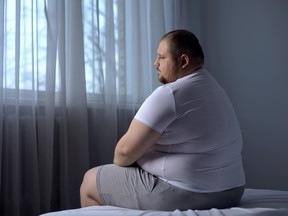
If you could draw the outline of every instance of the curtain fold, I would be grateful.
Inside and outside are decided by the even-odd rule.
[[[148,95],[159,85],[156,71],[153,65],[160,37],[169,30],[189,26],[189,17],[183,17],[183,14],[189,14],[188,0],[77,0],[14,0],[16,1],[0,0],[0,201],[0,216],[37,215],[46,212],[80,207],[79,189],[85,171],[92,167],[112,162],[114,150],[117,141],[126,131],[136,111]]]
[[[34,117],[38,120],[37,123],[38,134],[37,135],[38,139],[39,169],[40,193],[42,202],[41,203],[41,208],[45,211],[50,210],[50,202],[52,183],[53,148],[54,131],[55,101],[55,72],[56,64],[57,42],[57,28],[58,24],[57,13],[57,0],[50,0],[48,5],[45,1],[45,12],[47,23],[47,40],[46,63],[46,90],[44,98],[44,104],[39,104],[39,100],[36,101],[39,114]]]
[[[3,134],[3,94],[4,94],[3,90],[4,66],[3,59],[4,61],[4,10],[4,1],[0,1],[0,137],[2,140]],[[2,166],[3,162],[1,158],[0,160],[0,195],[1,195],[3,190],[2,187]],[[0,155],[2,159],[3,151],[3,145],[1,140],[0,143]],[[1,202],[1,197],[3,196],[0,196],[0,200]]]
[[[104,127],[103,134],[103,140],[110,145],[103,146],[103,149],[106,148],[106,151],[112,153],[115,145],[117,142],[117,110],[118,102],[117,104],[116,73],[116,63],[115,54],[116,50],[115,43],[116,45],[115,35],[114,16],[113,4],[113,0],[106,0],[105,3],[105,12],[110,15],[105,17],[105,35],[104,33],[105,39],[105,66],[104,97],[104,114],[103,129]]]
[[[67,97],[67,106],[63,107],[62,110],[66,109],[66,113],[61,113],[66,115],[67,121],[65,122],[67,125],[67,147],[68,159],[67,163],[68,177],[67,182],[69,186],[68,188],[69,196],[69,206],[78,207],[80,202],[79,195],[79,190],[83,175],[89,169],[89,159],[87,156],[89,152],[88,127],[87,105],[86,96],[85,74],[84,59],[83,33],[81,1],[66,1],[65,7],[66,11],[66,21],[65,37],[66,45],[65,49],[66,65],[66,71],[62,71],[66,73],[66,89],[62,88],[61,90]],[[69,180],[73,178],[73,182]]]

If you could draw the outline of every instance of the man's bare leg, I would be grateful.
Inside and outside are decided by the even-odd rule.
[[[81,207],[85,207],[97,205],[103,205],[103,204],[100,199],[97,189],[96,184],[96,180],[97,182],[96,175],[98,170],[98,166],[87,171],[84,176],[83,181],[81,185],[80,191]]]

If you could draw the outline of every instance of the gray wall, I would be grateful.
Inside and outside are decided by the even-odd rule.
[[[201,32],[200,39],[206,55],[206,67],[214,76],[224,88],[230,97],[235,108],[242,130],[244,141],[243,157],[246,173],[247,187],[264,188],[288,190],[288,0],[217,0],[200,0],[201,22]]]

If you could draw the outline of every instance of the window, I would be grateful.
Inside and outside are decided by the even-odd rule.
[[[3,87],[7,90],[19,89],[22,91],[36,90],[42,92],[46,90],[46,75],[47,22],[45,15],[45,4],[49,5],[49,1],[25,0],[21,0],[19,5],[13,0],[8,0],[3,2],[5,10],[4,17],[4,68]],[[106,70],[108,62],[107,57],[109,48],[107,38],[108,34],[114,34],[114,42],[113,49],[115,68],[116,85],[117,95],[126,94],[125,55],[125,39],[124,0],[104,1],[106,0],[82,0],[83,16],[84,50],[86,85],[86,92],[89,94],[103,94],[105,82],[108,77]],[[59,91],[60,87],[59,74],[56,74],[55,87],[55,91]],[[113,32],[108,32],[107,24],[113,27]],[[55,73],[59,73],[59,68],[58,66]]]
[[[6,9],[4,12],[4,57],[3,66],[4,70],[3,85],[6,89],[15,89],[29,90],[34,89],[41,90],[45,90],[46,64],[46,36],[47,32],[46,21],[44,11],[44,1],[33,1],[21,1],[21,4],[16,7],[16,1],[4,1]]]
[[[118,1],[114,0],[112,6],[110,1],[106,1],[84,0],[83,5],[84,47],[85,57],[86,89],[88,93],[103,93],[104,89],[105,81],[109,72],[105,73],[107,69],[106,67],[109,62],[107,55],[109,48],[113,48],[113,52],[116,72],[116,87],[118,95],[125,94],[126,90],[125,61],[125,41],[124,34],[125,30],[124,9],[124,1]],[[115,42],[112,47],[108,46],[107,35],[111,40],[111,33],[114,37]]]

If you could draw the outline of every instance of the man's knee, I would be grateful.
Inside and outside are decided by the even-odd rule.
[[[80,189],[80,191],[86,193],[90,191],[93,191],[94,187],[96,190],[96,181],[97,167],[93,168],[87,171],[84,176],[82,182]]]
[[[83,204],[89,202],[90,204],[88,205],[93,205],[91,204],[97,205],[101,204],[97,189],[96,182],[96,177],[98,169],[98,166],[87,171],[84,176],[83,179],[82,183],[80,187],[81,204],[83,207]]]

